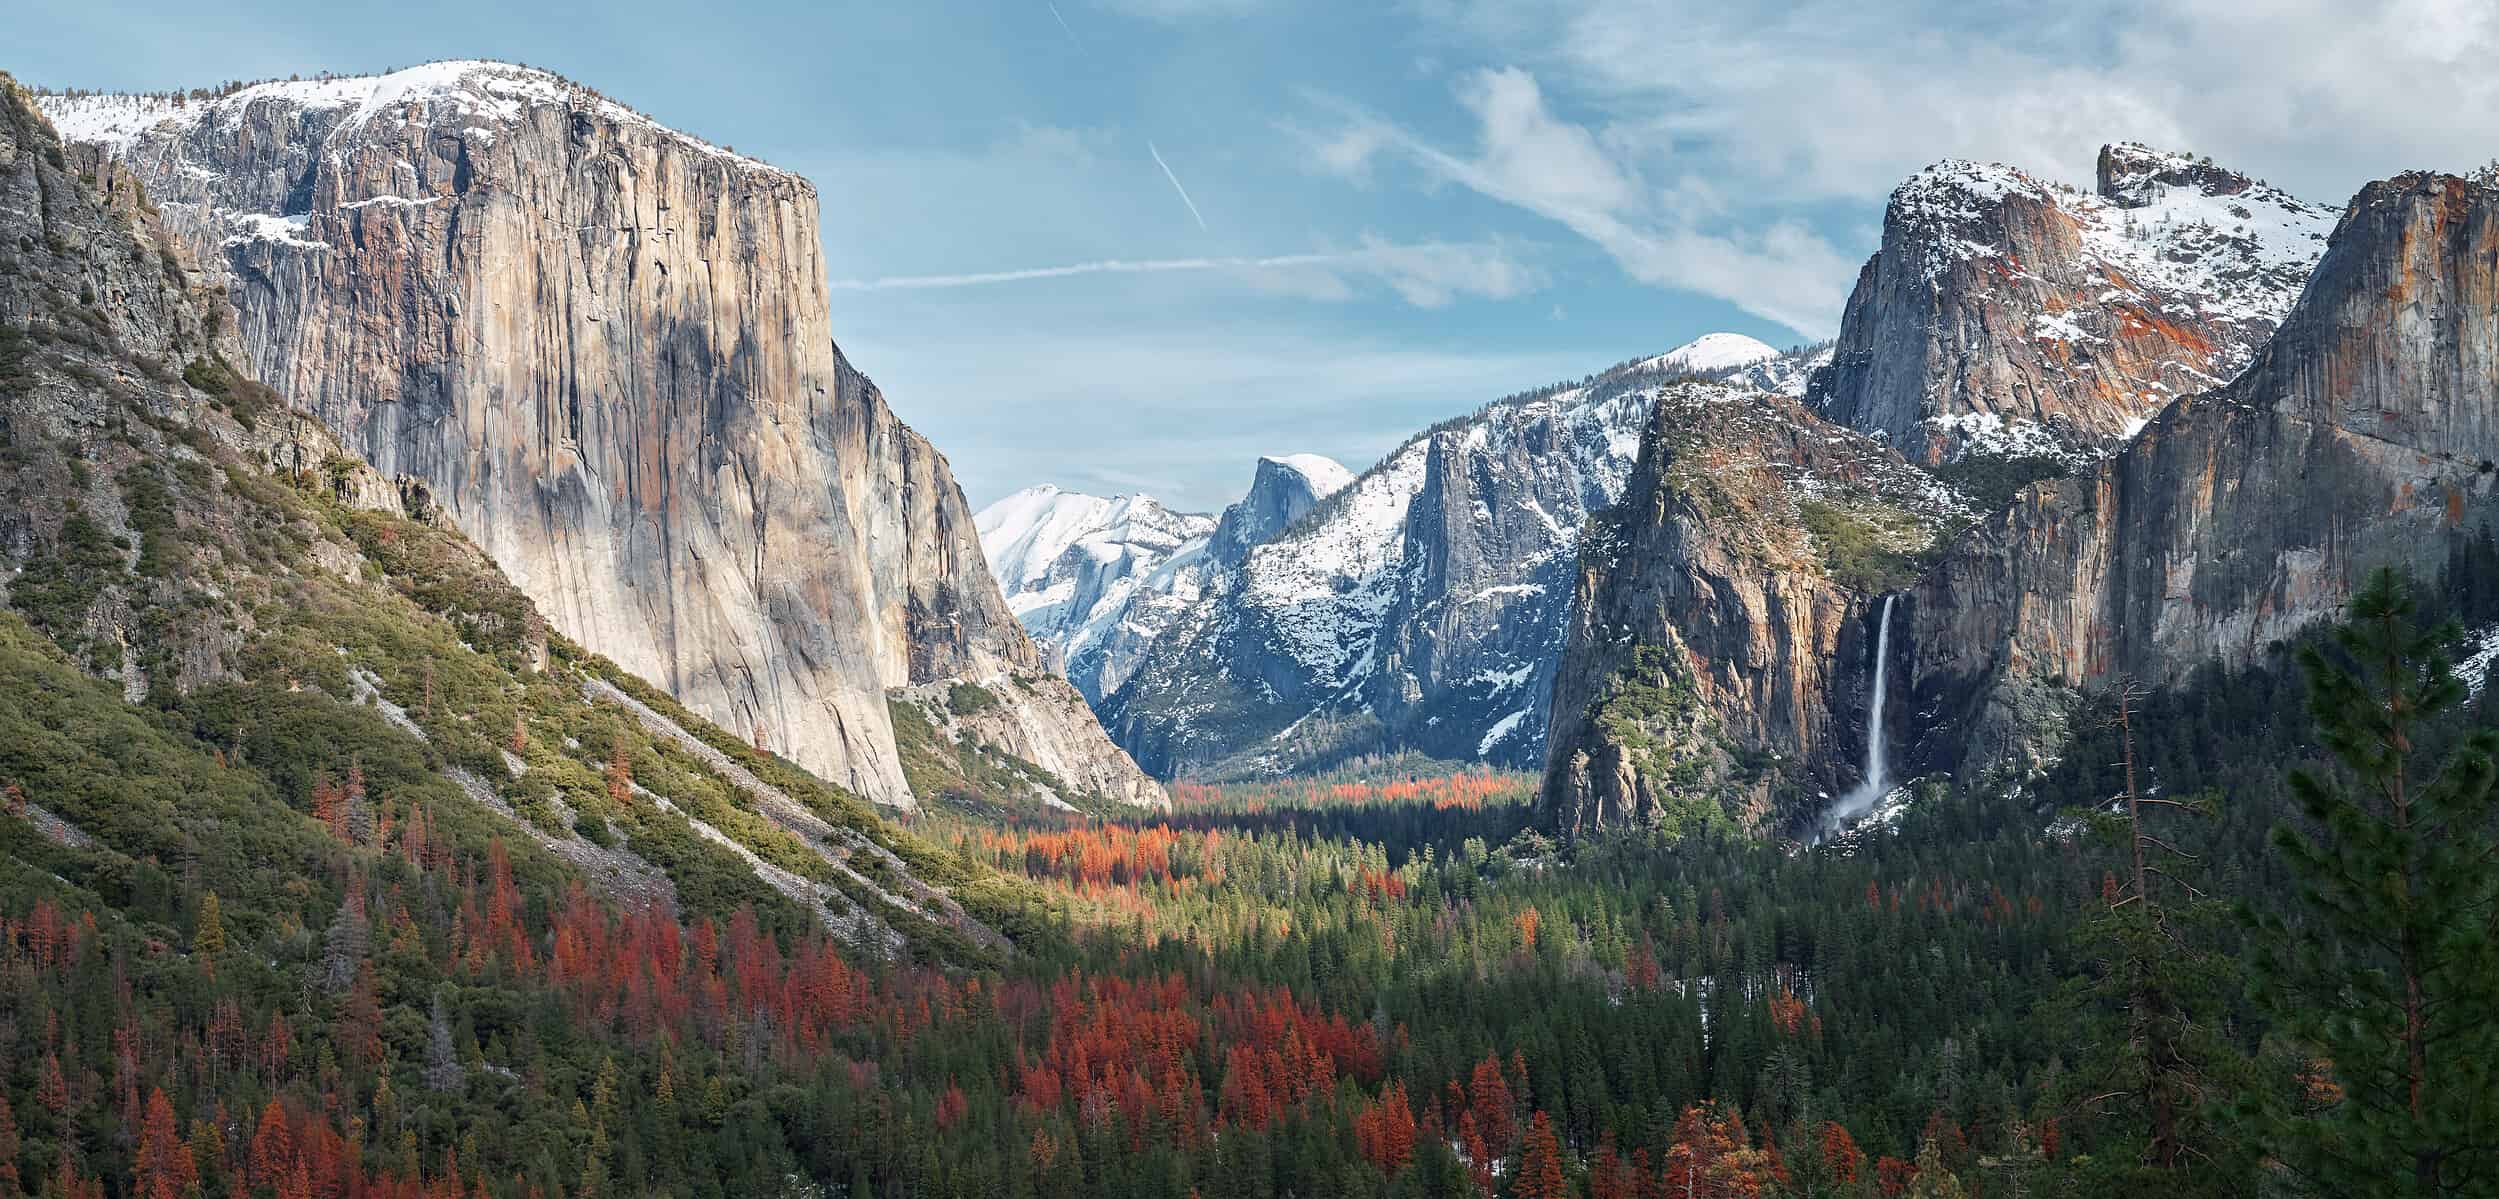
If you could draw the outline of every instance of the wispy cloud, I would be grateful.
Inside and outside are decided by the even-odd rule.
[[[1150,155],[1166,177],[1202,231],[1207,231],[1206,221],[1182,184],[1160,153],[1150,138],[1147,143]]]
[[[870,279],[834,280],[829,285],[832,289],[863,291],[971,287],[1102,274],[1141,274],[1173,272],[1275,268],[1322,265],[1346,261],[1346,254],[1300,254],[1263,257],[1202,257],[1147,260],[1106,260],[1044,267],[985,272],[908,276],[889,276]]]
[[[1249,14],[1261,6],[1262,0],[1101,0],[1104,6],[1133,16],[1169,23],[1174,23],[1212,17],[1237,17]]]
[[[1544,286],[1544,273],[1522,259],[1511,242],[1397,244],[1366,235],[1359,250],[1262,256],[1196,257],[1133,260],[1117,259],[983,272],[876,277],[831,281],[827,286],[836,291],[922,290],[992,286],[1097,275],[1141,275],[1193,272],[1235,272],[1262,288],[1324,299],[1351,298],[1353,281],[1370,280],[1391,290],[1414,306],[1437,309],[1463,297],[1501,299],[1529,293]]]
[[[1459,82],[1457,96],[1478,122],[1478,141],[1471,153],[1454,152],[1343,100],[1324,100],[1343,114],[1349,127],[1334,133],[1322,146],[1321,161],[1349,173],[1366,170],[1370,155],[1384,150],[1401,154],[1435,177],[1559,223],[1604,250],[1631,276],[1643,282],[1708,294],[1808,335],[1825,335],[1834,326],[1854,269],[1854,262],[1801,222],[1772,221],[1753,228],[1705,226],[1690,206],[1673,204],[1668,189],[1649,183],[1637,166],[1592,130],[1553,114],[1535,77],[1519,69],[1473,71]],[[1325,151],[1362,146],[1360,155]]]
[[[1469,411],[1493,396],[1583,374],[1590,366],[1585,352],[1534,353],[1400,345],[1368,337],[1244,324],[1223,329],[1038,327],[887,339],[862,330],[845,339],[844,350],[873,375],[903,418],[944,448],[958,478],[976,507],[1024,486],[1045,481],[1096,493],[1143,490],[1184,509],[1212,511],[1238,498],[1260,455],[1304,451],[1325,454],[1359,470],[1435,420]]]

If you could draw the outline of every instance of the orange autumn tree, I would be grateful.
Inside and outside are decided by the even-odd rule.
[[[196,1169],[188,1147],[182,1142],[170,1102],[161,1087],[153,1088],[147,1102],[134,1163],[133,1199],[182,1199],[197,1181]]]
[[[1739,1115],[1713,1104],[1686,1106],[1675,1126],[1663,1170],[1663,1194],[1670,1199],[1755,1199],[1780,1173],[1774,1152],[1754,1147]]]
[[[1846,1128],[1835,1122],[1826,1122],[1821,1129],[1820,1146],[1825,1168],[1833,1180],[1844,1185],[1855,1183],[1863,1166],[1864,1155]]]
[[[1570,1186],[1563,1172],[1560,1148],[1549,1115],[1540,1109],[1534,1113],[1526,1134],[1518,1174],[1512,1188],[1519,1199],[1569,1199]]]

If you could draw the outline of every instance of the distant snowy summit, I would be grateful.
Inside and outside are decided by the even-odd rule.
[[[1812,373],[1831,360],[1828,344],[1783,351],[1750,336],[1727,332],[1714,332],[1700,336],[1668,352],[1637,362],[1631,370],[1669,376],[1692,375],[1795,398],[1803,396]]]

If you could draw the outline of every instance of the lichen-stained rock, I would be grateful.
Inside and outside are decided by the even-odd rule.
[[[1959,540],[1910,597],[1909,706],[1924,714],[1915,765],[1974,773],[2033,765],[2057,753],[2068,695],[2127,678],[2154,685],[2174,682],[2208,662],[2240,663],[2340,607],[2369,568],[2403,563],[2432,578],[2461,539],[2487,536],[2498,518],[2492,461],[2499,458],[2499,187],[2447,175],[2411,174],[2367,186],[2349,205],[2302,298],[2252,365],[2232,385],[2173,403],[2125,450],[2089,474],[2034,488]]]
[[[1909,583],[1920,556],[1969,515],[1958,496],[1871,438],[1825,422],[1786,396],[1690,382],[1660,393],[1620,504],[1594,518],[1581,549],[1566,649],[1556,678],[1542,802],[1549,825],[1574,835],[1633,826],[1765,825],[1852,778],[1840,763],[1861,759],[1865,680],[1871,675],[1873,639],[1866,617],[1875,596]]]
[[[910,803],[886,709],[886,690],[956,676],[990,679],[1037,669],[1040,659],[987,577],[968,511],[941,455],[901,422],[832,343],[815,187],[800,177],[666,128],[581,86],[539,71],[489,62],[443,62],[380,76],[262,84],[203,99],[45,96],[40,103],[90,160],[113,160],[144,180],[174,233],[224,274],[250,372],[317,414],[382,473],[413,478],[568,634],[665,687],[696,711],[882,802]],[[1096,728],[1065,748],[1134,771]]]
[[[2226,383],[2247,365],[2297,298],[2337,213],[2202,160],[2121,143],[2100,151],[2095,194],[2047,183],[2013,167],[1951,160],[1912,176],[1890,199],[1880,248],[1863,269],[1846,306],[1830,369],[1813,380],[1808,402],[1829,419],[1884,437],[1913,461],[1934,465],[1974,453],[2088,460],[2114,449],[2170,401]]]

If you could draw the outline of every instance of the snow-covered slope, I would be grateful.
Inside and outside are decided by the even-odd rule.
[[[1208,515],[1173,512],[1151,496],[1139,494],[1107,498],[1066,491],[1047,484],[1022,490],[983,509],[975,519],[984,552],[1011,609],[1052,662],[1092,702],[1123,680],[1136,652],[1161,628],[1159,622],[1133,610],[1142,598],[1195,599],[1195,562],[1201,560],[1217,521]]]
[[[1706,375],[1731,370],[1778,357],[1782,352],[1754,338],[1735,333],[1716,332],[1706,334],[1664,354],[1642,361],[1641,369]]]

